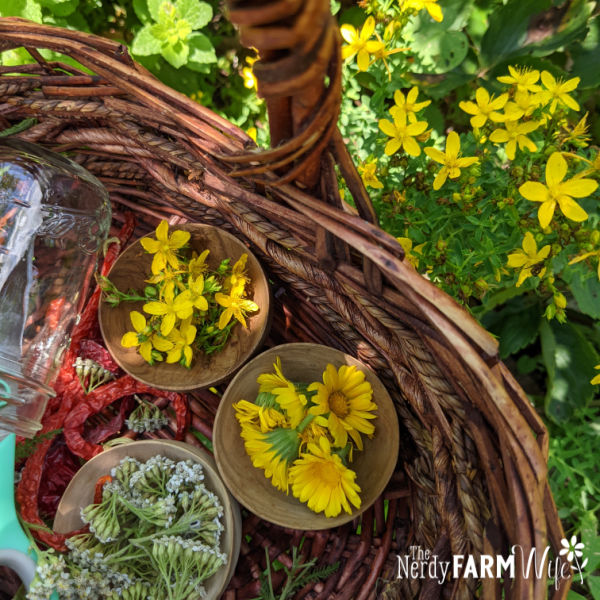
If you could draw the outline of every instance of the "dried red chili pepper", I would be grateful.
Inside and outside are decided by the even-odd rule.
[[[112,481],[112,476],[106,475],[99,478],[96,483],[95,487],[94,498],[94,504],[99,504],[102,500],[102,492],[104,484]]]
[[[167,392],[158,390],[136,380],[128,374],[118,379],[110,382],[94,390],[81,402],[74,406],[66,418],[64,424],[64,433],[67,444],[73,453],[87,460],[100,453],[103,449],[100,445],[94,444],[83,438],[83,431],[85,422],[90,416],[99,412],[117,400],[135,394],[149,394],[154,396],[165,397],[169,400],[175,411],[177,423],[176,439],[181,440],[188,423],[189,414],[186,396],[173,392]]]
[[[98,305],[102,291],[98,287],[92,295],[72,333],[72,343],[66,354],[55,385],[57,396],[49,402],[43,421],[42,432],[47,432],[62,427],[66,416],[78,400],[82,399],[83,393],[73,366],[82,339],[88,338],[96,323]],[[15,495],[21,516],[25,522],[46,527],[39,514],[38,497],[45,459],[53,438],[49,438],[40,444],[36,450],[26,461]],[[125,222],[118,236],[121,243],[110,245],[101,269],[102,274],[106,275],[135,228],[135,218],[133,213],[128,213]],[[60,551],[66,551],[65,536],[38,529],[32,529],[32,534],[40,541]]]
[[[122,429],[127,416],[133,409],[136,403],[132,397],[127,397],[121,401],[118,413],[108,420],[108,422],[95,426],[90,432],[85,435],[89,442],[99,444],[118,432]]]
[[[118,373],[120,369],[119,365],[115,362],[108,351],[101,344],[89,339],[83,339],[80,344],[79,354],[82,358],[93,360],[105,369],[114,375]]]

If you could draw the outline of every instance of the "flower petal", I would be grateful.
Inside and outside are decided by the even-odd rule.
[[[381,131],[387,135],[392,137],[396,137],[397,133],[396,128],[393,123],[386,119],[381,119],[378,124]]]
[[[136,332],[143,332],[146,327],[146,320],[144,316],[140,312],[136,311],[130,311],[130,318],[133,326]]]
[[[421,149],[420,147],[413,137],[406,137],[403,141],[403,146],[405,150],[409,155],[414,156],[419,156],[421,153]]]
[[[190,232],[180,230],[176,230],[171,236],[169,242],[169,247],[172,249],[177,249],[183,247],[189,241],[190,237]]]
[[[549,197],[549,192],[547,187],[543,184],[539,182],[528,181],[519,187],[519,191],[522,196],[528,200],[532,201],[541,202],[546,202]]]
[[[546,165],[545,170],[546,183],[549,187],[554,186],[562,182],[567,172],[567,163],[560,152],[553,152],[549,158]]]
[[[121,345],[126,348],[139,346],[139,342],[137,333],[133,332],[126,332],[122,337],[121,341]]]
[[[552,201],[546,201],[541,204],[538,210],[538,216],[539,222],[542,228],[546,228],[550,223],[554,214],[556,202]]]
[[[433,147],[427,147],[423,149],[428,156],[437,162],[441,164],[445,164],[446,160],[446,155],[439,150]]]
[[[535,257],[537,253],[537,245],[534,237],[532,233],[528,231],[525,234],[523,241],[522,246],[526,254],[530,257]]]
[[[460,150],[460,139],[458,133],[452,130],[448,135],[446,141],[446,156],[455,158],[458,154]]]
[[[348,24],[345,24],[340,27],[340,32],[343,38],[347,43],[351,45],[355,42],[358,37],[356,29],[352,25]]]
[[[576,202],[570,196],[559,196],[557,200],[561,211],[570,220],[577,222],[585,221],[588,217],[587,212]]]
[[[162,220],[156,229],[156,239],[164,243],[168,243],[168,224],[166,220]]]
[[[141,246],[148,252],[151,253],[155,253],[159,250],[161,245],[159,241],[149,237],[144,237],[140,239]]]
[[[580,178],[574,177],[561,184],[559,189],[561,194],[566,194],[578,198],[585,198],[594,192],[598,188],[598,183],[591,179]]]

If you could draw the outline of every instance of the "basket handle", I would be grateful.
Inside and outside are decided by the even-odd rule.
[[[222,157],[235,167],[231,174],[252,179],[256,183],[268,186],[282,186],[293,181],[328,204],[344,209],[337,184],[336,164],[350,191],[360,216],[370,223],[377,224],[376,212],[337,127],[342,92],[341,75],[341,43],[337,25],[330,11],[330,3],[323,0],[272,0],[268,2],[252,0],[228,0],[229,18],[240,30],[240,40],[244,46],[257,49],[260,59],[253,65],[259,96],[265,98],[269,120],[272,150]],[[334,267],[333,256],[346,261],[350,253],[345,243],[322,227],[317,232],[317,257],[322,264]],[[381,275],[369,260],[364,259],[363,270],[367,284],[375,291],[381,290]]]

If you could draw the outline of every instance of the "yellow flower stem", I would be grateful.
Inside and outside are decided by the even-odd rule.
[[[296,428],[297,433],[302,433],[315,417],[315,415],[311,414],[307,414],[304,418]]]
[[[589,165],[593,165],[593,162],[582,156],[569,152],[561,151],[561,155],[564,157],[568,157],[582,161],[588,164]]]

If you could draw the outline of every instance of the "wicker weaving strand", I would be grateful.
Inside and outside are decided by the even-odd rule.
[[[518,552],[514,580],[460,578],[440,584],[432,579],[397,579],[397,556],[416,544],[448,561],[452,555],[508,554],[512,545],[519,544],[525,557],[533,547],[541,554],[549,543],[557,555],[563,533],[547,482],[548,434],[525,395],[498,357],[497,344],[459,305],[405,263],[400,245],[378,227],[371,203],[336,127],[341,94],[339,37],[325,1],[230,1],[231,19],[241,26],[241,40],[258,48],[261,57],[256,69],[260,92],[267,100],[274,148],[259,152],[243,131],[157,81],[131,59],[120,44],[83,33],[45,26],[14,18],[0,19],[0,50],[25,46],[37,61],[30,66],[0,68],[0,120],[8,126],[33,116],[38,123],[17,136],[66,153],[97,176],[109,189],[117,225],[129,209],[137,214],[139,235],[148,232],[164,217],[174,224],[189,220],[222,226],[246,242],[261,260],[274,284],[274,321],[269,343],[308,341],[330,345],[354,355],[377,371],[395,402],[400,422],[401,446],[396,472],[383,496],[363,516],[359,534],[355,523],[327,531],[307,533],[281,529],[246,513],[240,562],[225,599],[256,598],[267,547],[271,560],[290,561],[284,552],[306,538],[301,552],[325,565],[340,561],[340,568],[327,579],[299,591],[297,598],[471,598],[544,599],[547,592],[546,576],[523,578]],[[189,394],[193,427],[209,437],[219,397],[206,391]],[[92,75],[58,62],[45,62],[38,49],[50,49],[73,58],[91,71]],[[358,215],[342,203],[337,190],[336,165],[354,197]],[[565,598],[570,584],[565,580],[551,598]],[[186,441],[199,443],[189,432]]]

